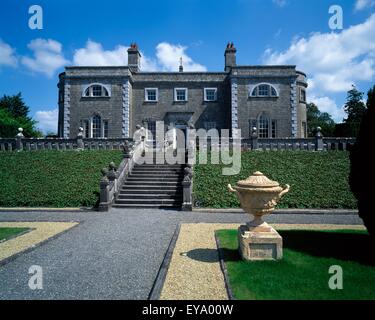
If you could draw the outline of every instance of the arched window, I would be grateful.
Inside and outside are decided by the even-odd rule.
[[[269,119],[265,114],[261,114],[258,120],[258,134],[259,138],[268,138],[269,136]]]
[[[95,138],[100,138],[102,136],[101,117],[98,115],[94,115],[92,119],[92,137]]]
[[[258,84],[251,90],[250,95],[252,97],[278,97],[278,92],[276,88],[272,85],[268,83],[262,83]]]
[[[109,97],[109,92],[107,88],[103,85],[99,84],[93,84],[91,85],[85,89],[84,93],[84,97]]]

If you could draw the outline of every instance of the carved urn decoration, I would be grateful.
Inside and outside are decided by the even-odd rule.
[[[281,259],[282,255],[282,239],[275,229],[262,220],[262,216],[273,212],[280,198],[289,191],[290,186],[281,187],[279,183],[271,180],[258,171],[249,176],[246,180],[240,180],[233,188],[229,183],[228,187],[231,192],[235,192],[239,199],[242,209],[253,217],[253,220],[244,225],[239,227],[239,238],[240,250],[242,257],[246,260],[258,260]]]

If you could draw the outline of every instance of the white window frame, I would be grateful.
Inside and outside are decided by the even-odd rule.
[[[145,88],[145,101],[148,102],[158,102],[158,96],[159,98],[158,92],[158,88]],[[155,90],[156,94],[156,100],[149,100],[148,97],[148,91],[152,91],[150,90]]]
[[[99,98],[97,99],[104,98],[110,98],[111,96],[111,87],[112,86],[101,83],[91,83],[82,87],[82,98]],[[101,86],[102,88],[102,95],[100,96],[94,96],[92,92],[93,92],[92,87],[95,86]],[[105,90],[104,92],[103,88],[107,91],[108,95],[109,96],[104,95]],[[89,89],[89,94],[87,97],[85,94],[87,89],[88,91]]]
[[[279,97],[279,92],[278,88],[274,85],[270,83],[261,82],[263,83],[258,83],[254,85],[250,86],[251,88],[249,91],[249,97],[252,98],[275,98]],[[259,86],[262,85],[268,85],[269,87],[269,94],[267,95],[259,95],[258,90],[259,92]],[[272,95],[272,88],[275,90],[276,94],[277,95]],[[255,94],[255,95],[252,94],[256,93]]]
[[[188,100],[188,89],[186,88],[174,88],[174,102],[187,102]],[[177,91],[179,90],[184,90],[185,92],[185,100],[177,100]]]
[[[207,102],[213,102],[217,101],[217,88],[215,87],[211,87],[207,88],[204,88],[204,101]],[[211,100],[207,99],[207,91],[209,91],[210,90],[214,90],[214,100]]]

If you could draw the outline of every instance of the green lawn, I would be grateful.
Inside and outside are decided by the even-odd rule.
[[[0,206],[11,207],[63,207],[94,206],[98,200],[100,173],[101,168],[108,166],[109,162],[114,161],[117,165],[121,162],[122,156],[121,151],[91,150],[85,151],[50,151],[14,152],[0,153]]]
[[[30,229],[26,228],[16,228],[0,227],[0,242],[1,242],[10,238],[26,231]]]
[[[284,195],[277,208],[340,208],[355,209],[357,205],[356,200],[350,190],[348,179],[350,167],[349,153],[342,151],[316,152],[299,151],[261,151],[257,152],[243,152],[241,156],[241,172],[234,176],[222,176],[223,165],[194,165],[194,200],[199,202],[198,206],[216,208],[224,208],[239,207],[239,203],[235,194],[228,192],[227,187],[228,182],[234,185],[239,180],[245,179],[255,171],[261,171],[270,178],[284,184],[289,184],[291,188],[288,194]]]
[[[279,231],[284,243],[283,259],[278,261],[266,261],[246,262],[242,260],[238,251],[237,230],[219,230],[217,233],[229,276],[230,287],[235,297],[241,300],[266,299],[285,300],[289,299],[320,300],[345,299],[375,299],[375,259],[373,253],[374,244],[370,240],[367,232],[346,230],[332,231]],[[329,267],[333,265],[340,265],[343,270],[343,290],[331,290],[328,286],[329,279],[332,275],[328,273]]]

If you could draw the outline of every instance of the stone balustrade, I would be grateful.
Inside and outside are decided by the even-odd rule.
[[[0,138],[0,151],[25,151],[48,150],[64,150],[62,151],[71,150],[121,150],[127,141],[133,140],[126,138],[83,138],[81,127],[76,139],[54,138],[25,138],[22,133],[22,128],[19,128],[19,132],[15,138]]]

